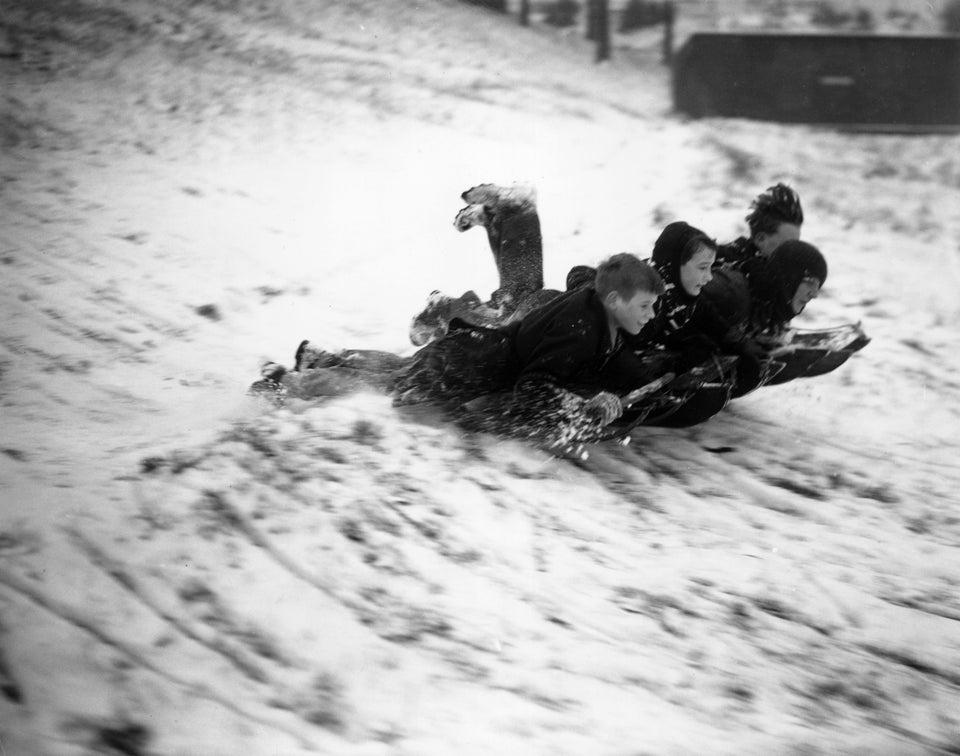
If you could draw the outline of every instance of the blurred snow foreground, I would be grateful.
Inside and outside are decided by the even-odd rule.
[[[512,20],[452,2],[230,3],[69,3],[13,0],[0,18],[16,54],[0,59],[0,189],[3,193],[0,394],[0,747],[7,754],[675,754],[954,753],[960,748],[958,443],[960,148],[956,137],[858,136],[737,121],[681,122],[667,113],[666,74],[643,53],[593,69],[588,45],[517,27]],[[763,388],[694,429],[643,428],[630,446],[598,445],[586,461],[561,460],[519,441],[463,431],[424,408],[398,407],[374,392],[271,409],[243,396],[252,370],[306,334],[327,350],[347,345],[408,355],[407,319],[431,289],[492,291],[497,281],[481,239],[452,229],[450,199],[474,176],[526,177],[538,187],[544,235],[544,284],[557,287],[568,268],[626,249],[644,256],[666,221],[686,217],[724,240],[739,235],[748,199],[776,179],[798,186],[808,211],[803,233],[830,259],[830,286],[796,325],[810,329],[861,319],[872,345],[829,376]]]

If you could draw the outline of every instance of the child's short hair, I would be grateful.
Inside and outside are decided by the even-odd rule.
[[[753,200],[750,207],[750,213],[745,217],[750,229],[751,236],[761,233],[774,234],[782,223],[788,223],[800,226],[804,219],[803,212],[798,193],[786,184],[779,183],[768,188]]]
[[[639,292],[647,292],[658,295],[662,294],[665,287],[660,274],[649,265],[630,253],[619,253],[605,260],[598,266],[595,279],[595,288],[600,297],[605,298],[610,292],[616,292],[622,299],[630,299]]]

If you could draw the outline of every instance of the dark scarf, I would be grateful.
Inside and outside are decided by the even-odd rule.
[[[739,270],[745,264],[760,255],[759,249],[751,238],[739,237],[734,241],[718,246],[716,261],[714,267],[727,267]]]

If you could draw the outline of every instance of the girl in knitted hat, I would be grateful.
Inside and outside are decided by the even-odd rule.
[[[655,305],[655,316],[638,335],[626,337],[627,349],[607,367],[607,380],[612,384],[627,388],[652,381],[667,371],[682,372],[708,359],[715,350],[711,343],[701,344],[702,336],[691,324],[701,291],[711,280],[717,244],[702,231],[683,221],[667,224],[656,240],[651,257],[651,264],[664,281],[665,290]],[[578,265],[568,273],[567,288],[576,288],[594,272],[592,268]]]
[[[670,348],[680,347],[684,342],[683,334],[695,310],[699,295],[712,278],[712,268],[716,255],[716,243],[702,231],[682,221],[667,224],[654,244],[651,261],[664,280],[667,289],[657,304],[657,317],[647,327],[641,335],[640,343],[656,343]]]
[[[741,395],[754,388],[765,380],[770,347],[776,345],[792,319],[803,311],[808,303],[817,297],[827,277],[827,263],[820,251],[811,244],[797,240],[790,240],[781,244],[767,257],[757,257],[744,264],[741,270],[717,269],[711,281],[703,290],[700,304],[690,325],[702,338],[713,344],[718,353],[735,354],[741,357],[738,367],[738,384],[734,395]]]

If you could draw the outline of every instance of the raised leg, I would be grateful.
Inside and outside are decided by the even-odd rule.
[[[460,211],[455,220],[455,226],[462,232],[478,224],[485,227],[499,277],[499,286],[491,298],[494,306],[515,307],[524,296],[543,288],[542,238],[534,191],[529,187],[518,185],[504,187],[493,184],[481,184],[465,191],[461,196],[469,205]]]

